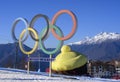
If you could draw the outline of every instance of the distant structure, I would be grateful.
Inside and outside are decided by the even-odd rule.
[[[93,76],[94,77],[100,77],[107,78],[111,78],[115,75],[118,74],[116,75],[120,75],[120,61],[112,61],[108,62],[96,61],[90,61],[92,60],[89,61],[87,67],[88,65],[88,71],[89,75]]]
[[[116,74],[120,75],[120,61],[114,61],[115,66]]]

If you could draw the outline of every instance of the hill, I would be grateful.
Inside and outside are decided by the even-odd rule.
[[[72,48],[72,50],[74,50],[80,52],[84,54],[88,57],[89,60],[96,60],[107,61],[116,60],[120,60],[120,34],[118,33],[109,33],[103,32],[96,35],[97,36],[91,37],[92,38],[86,37],[85,39],[78,42],[74,42],[69,44]]]

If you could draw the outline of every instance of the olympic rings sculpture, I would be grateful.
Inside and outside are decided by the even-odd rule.
[[[47,16],[42,14],[37,14],[39,15],[34,16],[29,25],[27,21],[27,20],[23,18],[17,18],[14,22],[12,28],[12,34],[13,40],[19,42],[19,46],[21,51],[25,54],[29,55],[33,53],[37,50],[39,44],[40,46],[40,50],[41,48],[43,52],[47,54],[51,55],[57,52],[62,47],[63,43],[63,41],[70,39],[75,33],[77,28],[77,20],[73,12],[72,12],[68,10],[61,10],[55,14],[52,20],[52,22],[50,22],[48,17]],[[61,15],[62,14],[64,13],[67,13],[68,14],[72,17],[73,23],[72,31],[66,36],[64,36],[61,30],[58,26],[55,25],[57,17]],[[45,47],[43,42],[44,42],[45,39],[46,41],[46,37],[47,39],[50,32],[52,32],[53,36],[60,41],[59,42],[59,43],[55,50],[51,51],[48,51]],[[46,20],[47,26],[48,27],[42,28],[44,29],[40,32],[39,36],[38,33],[34,28],[34,24],[37,20],[38,18],[42,17]],[[32,50],[28,51],[25,51],[24,47],[23,49],[23,43],[28,37],[29,34],[31,37],[35,42],[35,44]],[[19,21],[23,21],[25,23],[26,27],[21,33],[19,39],[17,39],[14,32],[15,30],[16,25]],[[23,36],[25,36],[24,40],[23,37]],[[25,35],[26,33],[26,37]]]

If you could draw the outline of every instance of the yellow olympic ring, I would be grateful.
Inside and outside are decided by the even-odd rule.
[[[25,54],[29,55],[33,53],[38,47],[38,43],[40,42],[36,41],[35,40],[35,44],[32,50],[28,51],[26,51],[24,50],[22,45],[22,41],[21,41],[24,35],[27,30],[29,31],[33,32],[34,35],[37,40],[38,38],[38,37],[37,33],[34,29],[29,27],[26,31],[26,29],[23,30],[20,35],[19,40],[19,46],[21,51]]]

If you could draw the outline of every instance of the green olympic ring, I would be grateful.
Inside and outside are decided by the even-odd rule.
[[[55,53],[59,50],[60,50],[63,44],[63,41],[61,40],[59,40],[59,43],[55,50],[51,51],[48,51],[45,47],[43,42],[41,38],[42,38],[42,34],[45,32],[43,31],[47,29],[46,28],[44,29],[43,30],[40,34],[39,37],[39,43],[40,47],[44,53],[51,55]],[[62,33],[61,29],[54,25],[49,25],[50,29],[55,29],[56,32],[57,30],[58,35],[62,37],[63,37],[63,33]]]

